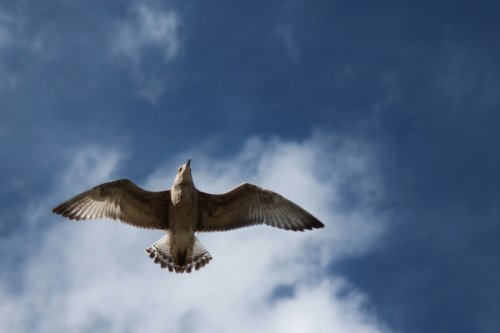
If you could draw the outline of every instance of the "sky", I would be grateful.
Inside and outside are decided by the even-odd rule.
[[[92,0],[0,1],[0,266],[0,332],[360,332],[364,333],[471,332],[500,332],[500,102],[500,41],[499,4],[493,1],[397,1],[361,2],[309,0],[259,1],[98,1]],[[223,193],[246,181],[271,189],[298,203],[325,223],[325,229],[296,233],[260,226],[223,233],[203,233],[196,236],[214,258],[206,267],[187,276],[167,272],[151,262],[144,250],[163,235],[162,231],[143,230],[110,221],[72,222],[51,214],[52,207],[74,195],[104,182],[126,177],[147,190],[163,190],[171,186],[177,167],[190,158],[196,188],[208,193]]]

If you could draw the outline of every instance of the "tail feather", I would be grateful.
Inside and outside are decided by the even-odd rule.
[[[163,268],[167,268],[171,272],[175,271],[177,273],[190,273],[193,268],[197,270],[209,263],[212,257],[208,251],[203,247],[196,237],[193,237],[192,246],[186,250],[180,251],[171,246],[171,242],[170,235],[167,234],[148,248],[146,249],[146,253],[158,264]]]

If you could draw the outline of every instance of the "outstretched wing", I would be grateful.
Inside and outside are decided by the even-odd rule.
[[[147,191],[139,187],[127,179],[123,179],[102,184],[80,194],[68,200],[53,208],[52,212],[74,220],[87,220],[103,218],[118,220],[136,227],[165,230],[169,228],[168,217],[169,208],[171,204],[170,191],[154,192]]]
[[[283,229],[297,231],[301,231],[324,227],[323,223],[306,211],[291,201],[272,191],[266,190],[251,184],[245,183],[226,193],[218,195],[215,195],[199,192],[199,209],[200,215],[197,227],[197,231],[201,232],[206,231],[225,231],[248,226],[260,224],[264,224]]]

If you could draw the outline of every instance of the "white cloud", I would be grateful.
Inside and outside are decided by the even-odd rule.
[[[139,86],[138,95],[153,103],[166,91],[165,82],[163,78],[153,77],[145,72],[143,68],[147,53],[151,51],[160,52],[164,62],[169,62],[179,53],[180,45],[180,40],[178,31],[180,22],[177,14],[174,10],[166,11],[160,8],[144,4],[134,5],[131,11],[132,15],[129,19],[120,21],[113,32],[112,37],[111,49],[114,56],[124,57],[130,61],[132,74]]]
[[[159,48],[163,53],[165,61],[169,61],[178,53],[179,47],[178,29],[179,21],[177,14],[173,11],[165,11],[151,8],[143,4],[133,9],[133,17],[128,20],[120,22],[114,38],[113,47],[114,52],[125,56],[136,62],[140,61],[141,54],[145,48],[151,46]]]
[[[63,185],[63,189],[74,190],[82,190],[82,187],[92,186],[98,183],[104,182],[108,180],[113,171],[117,169],[119,163],[126,155],[117,150],[109,149],[105,149],[99,146],[87,146],[72,153],[73,158],[67,170],[62,177]],[[76,183],[79,188],[75,189]]]
[[[18,52],[23,54],[23,56],[34,56],[38,60],[42,58],[42,53],[45,51],[43,45],[44,41],[39,32],[32,32],[27,28],[28,24],[28,20],[24,17],[23,13],[12,13],[0,7],[0,90],[11,91],[15,89],[23,78],[19,69],[14,69],[8,60],[13,53]]]
[[[38,222],[50,226],[44,234],[38,235],[36,243],[20,243],[16,250],[23,252],[26,259],[20,269],[20,290],[12,290],[5,274],[0,282],[0,331],[33,332],[69,331],[76,332],[297,332],[385,332],[390,331],[366,308],[369,303],[364,294],[339,276],[328,274],[327,269],[338,257],[355,255],[367,250],[379,236],[383,226],[381,220],[372,215],[371,206],[380,193],[369,150],[355,143],[336,141],[335,146],[326,144],[332,138],[319,135],[301,143],[281,141],[264,142],[258,139],[250,139],[239,154],[225,159],[214,159],[195,150],[183,154],[192,157],[193,174],[198,188],[208,192],[223,192],[244,181],[250,181],[277,191],[294,200],[326,223],[326,229],[300,233],[289,232],[262,226],[222,233],[201,234],[197,236],[214,257],[213,261],[201,270],[188,275],[177,275],[160,269],[144,254],[144,249],[161,236],[161,232],[135,229],[123,224],[104,222],[69,222],[48,214],[37,216]],[[115,150],[86,149],[77,155],[62,178],[80,181],[87,178],[89,187],[111,178],[122,154]],[[177,164],[184,162],[179,160],[155,171],[142,185],[150,189],[170,187]],[[343,204],[342,194],[346,186],[367,191],[353,211],[339,209]],[[292,292],[286,297],[271,299],[275,289],[284,285],[290,286]],[[61,201],[75,185],[64,181],[57,195]]]

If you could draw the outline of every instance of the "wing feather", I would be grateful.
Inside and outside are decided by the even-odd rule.
[[[168,218],[171,202],[170,195],[170,191],[153,192],[147,191],[139,187],[127,179],[122,179],[99,185],[87,191],[81,193],[53,208],[53,213],[59,214],[72,220],[87,220],[105,218],[116,220],[141,228],[160,229],[165,230],[169,228]]]
[[[197,228],[198,232],[213,231],[225,231],[249,226],[259,224],[264,224],[283,229],[297,231],[310,230],[314,228],[321,228],[325,226],[319,220],[296,204],[276,193],[245,182],[231,191],[224,194],[216,195],[199,192],[199,220]]]

